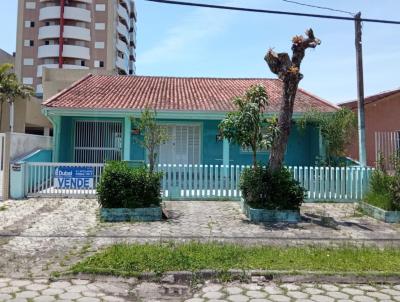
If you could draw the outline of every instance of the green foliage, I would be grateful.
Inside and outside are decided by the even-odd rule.
[[[345,156],[345,152],[346,148],[350,143],[354,136],[357,126],[357,122],[356,115],[350,109],[342,108],[332,113],[319,112],[314,110],[307,112],[300,121],[300,125],[303,129],[308,124],[314,124],[319,126],[326,150],[326,159],[323,163],[329,166],[335,166],[344,164],[340,159],[341,157]]]
[[[268,105],[268,97],[264,86],[260,85],[256,85],[250,87],[246,92],[244,96],[238,97],[232,100],[238,110],[228,113],[224,120],[220,123],[219,128],[223,137],[229,140],[229,141],[247,149],[251,149],[253,154],[253,165],[257,166],[257,161],[256,157],[257,151],[262,150],[270,149],[277,132],[276,119],[267,119],[264,114]]]
[[[373,173],[370,178],[369,189],[365,197],[365,201],[370,204],[378,207],[388,211],[393,211],[400,210],[400,173],[395,173],[395,175],[389,175],[386,171],[377,169]]]
[[[133,118],[134,127],[138,127],[143,135],[143,140],[136,139],[141,146],[147,150],[149,166],[150,173],[153,173],[155,164],[158,156],[157,151],[160,144],[167,142],[169,138],[166,132],[166,129],[157,123],[156,118],[156,112],[146,109],[142,112],[140,119]]]
[[[160,191],[161,187],[161,173],[151,173],[146,167],[138,168],[131,168],[124,162],[115,161],[106,163],[104,171],[97,188],[98,200],[102,208],[138,208],[159,206],[161,202],[161,195]]]
[[[169,271],[190,271],[194,272],[205,269],[213,269],[224,273],[230,269],[253,270],[279,270],[295,272],[300,271],[316,271],[336,273],[350,272],[364,274],[371,272],[396,273],[400,272],[400,249],[394,247],[382,249],[377,248],[354,246],[326,247],[320,246],[284,247],[276,247],[268,245],[253,246],[229,244],[188,242],[183,244],[174,243],[140,244],[118,244],[101,251],[96,254],[85,259],[72,267],[71,272],[76,273],[96,273],[129,276],[134,276],[140,273],[148,272],[163,273]]]
[[[298,182],[293,179],[290,172],[284,167],[276,171],[272,171],[265,167],[258,166],[253,169],[245,169],[242,174],[240,182],[240,187],[244,201],[254,208],[272,210],[298,210],[305,198],[305,190]]]
[[[24,99],[29,97],[33,95],[33,89],[29,86],[24,85],[19,82],[16,74],[12,70],[14,65],[8,64],[2,64],[0,67],[0,111],[1,109],[0,116],[0,122],[2,119],[2,107],[5,102],[13,103],[18,98]]]

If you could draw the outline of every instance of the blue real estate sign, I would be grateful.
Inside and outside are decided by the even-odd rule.
[[[54,187],[60,189],[93,189],[94,179],[94,169],[91,167],[57,167],[54,172]]]

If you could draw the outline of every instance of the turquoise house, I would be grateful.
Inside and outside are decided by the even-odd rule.
[[[132,123],[131,118],[139,116],[144,108],[156,109],[159,122],[165,125],[171,140],[159,147],[159,163],[173,164],[244,165],[251,164],[251,152],[220,138],[217,125],[228,112],[234,110],[232,99],[236,96],[242,95],[251,85],[260,84],[265,86],[269,96],[270,105],[266,115],[275,115],[279,110],[281,99],[282,81],[275,79],[176,78],[170,77],[89,75],[43,103],[43,112],[54,126],[54,135],[53,162],[102,163],[108,160],[146,161],[146,153],[139,143],[142,135]],[[317,157],[323,154],[323,144],[317,128],[310,126],[301,130],[297,127],[296,122],[304,113],[312,109],[327,112],[335,111],[337,107],[299,88],[295,104],[294,122],[285,159],[286,165],[299,165],[303,166],[314,165]],[[269,154],[260,152],[259,161],[266,162]]]

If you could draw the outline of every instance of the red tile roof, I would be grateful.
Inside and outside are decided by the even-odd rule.
[[[400,93],[400,88],[392,90],[381,92],[377,94],[370,96],[366,97],[364,103],[367,104],[375,102],[398,93]],[[340,104],[341,107],[347,107],[345,108],[353,109],[358,108],[358,101],[354,100],[352,101],[351,101],[343,103]]]
[[[44,102],[44,106],[48,108],[89,109],[139,109],[149,108],[159,110],[204,111],[213,111],[226,112],[234,109],[232,99],[243,94],[251,85],[262,84],[266,87],[270,104],[268,111],[275,112],[279,111],[282,88],[282,81],[275,79],[201,78],[156,77],[148,76],[120,76],[98,75],[88,75],[53,97]],[[312,108],[325,112],[337,110],[337,106],[329,103],[299,88],[295,104],[295,112],[305,112]]]

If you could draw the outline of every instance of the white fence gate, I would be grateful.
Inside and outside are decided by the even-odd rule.
[[[104,164],[70,163],[54,163],[32,162],[27,162],[25,168],[25,195],[28,197],[83,197],[92,198],[96,196],[96,188],[102,174],[104,168]],[[80,169],[78,168],[91,171],[90,178],[94,179],[88,187],[78,188],[70,183],[73,176],[69,177],[69,184],[65,185],[60,185],[57,181],[57,176],[56,171],[61,169],[65,170]]]
[[[3,192],[4,186],[4,176],[5,158],[5,134],[3,133],[1,134],[0,135],[0,200],[3,200],[4,196]]]
[[[392,157],[396,155],[400,155],[400,130],[396,131],[375,132],[375,145],[376,163],[381,162],[387,170],[392,170],[394,169],[392,161]]]

